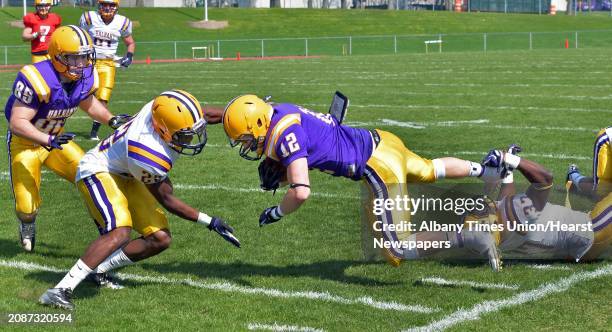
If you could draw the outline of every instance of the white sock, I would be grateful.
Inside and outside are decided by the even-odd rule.
[[[469,161],[469,165],[470,169],[468,177],[479,177],[483,172],[483,168],[481,164]]]
[[[134,264],[125,254],[122,249],[119,249],[114,252],[101,263],[98,266],[94,271],[94,273],[103,273],[120,267]]]
[[[67,288],[73,290],[77,287],[80,282],[86,278],[88,274],[92,272],[92,271],[80,258],[76,263],[59,283],[54,288],[62,288],[66,289]]]

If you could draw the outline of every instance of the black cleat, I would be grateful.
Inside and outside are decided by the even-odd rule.
[[[27,223],[23,222],[20,222],[19,231],[20,239],[20,243],[22,247],[25,251],[30,252],[34,251],[36,227],[35,222],[31,222]]]
[[[90,273],[85,279],[95,284],[99,288],[120,289],[125,288],[115,280],[115,278],[108,273]]]
[[[57,307],[62,309],[71,310],[75,307],[71,300],[72,296],[72,290],[68,288],[50,288],[39,298],[39,302],[44,305]]]

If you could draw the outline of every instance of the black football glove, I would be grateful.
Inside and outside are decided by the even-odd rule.
[[[284,167],[280,163],[269,158],[266,158],[259,163],[258,170],[260,182],[260,187],[265,191],[269,191],[278,189],[281,181],[286,171]]]
[[[111,128],[115,130],[121,126],[122,125],[128,122],[132,119],[132,116],[131,116],[127,114],[121,114],[119,115],[114,116],[109,120],[108,124]]]
[[[125,56],[119,60],[119,65],[126,68],[132,63],[133,57],[133,53],[129,52],[127,52],[126,56]]]
[[[227,241],[239,248],[241,245],[239,240],[233,235],[234,229],[218,217],[212,217],[211,223],[207,226],[209,230],[214,231],[217,233]]]
[[[63,133],[59,135],[53,135],[49,136],[48,143],[46,149],[50,151],[53,149],[57,149],[61,150],[63,149],[61,145],[66,144],[73,139],[77,135],[73,133]]]
[[[280,221],[282,217],[278,215],[277,208],[278,210],[278,206],[275,206],[267,208],[261,213],[259,220],[259,226],[261,227],[268,224],[274,223]]]

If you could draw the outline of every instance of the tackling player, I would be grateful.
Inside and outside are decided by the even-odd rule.
[[[599,253],[607,248],[612,242],[612,127],[608,127],[599,131],[596,137],[593,150],[593,177],[587,177],[582,175],[576,165],[570,165],[567,176],[567,186],[571,191],[591,197],[596,202],[590,214],[593,224],[593,230],[595,233],[594,248],[600,248]],[[591,260],[596,258],[598,253],[590,253],[584,259]]]
[[[478,163],[448,157],[430,160],[422,158],[405,147],[402,141],[391,133],[379,130],[368,130],[341,125],[336,118],[328,114],[317,113],[294,104],[270,104],[254,95],[245,95],[234,98],[227,106],[223,118],[224,129],[232,146],[241,145],[239,155],[248,160],[257,160],[264,156],[281,163],[286,172],[289,189],[279,205],[265,209],[259,219],[260,226],[276,222],[284,216],[294,212],[308,199],[310,192],[309,167],[337,176],[366,181],[376,199],[386,199],[407,193],[406,183],[430,183],[445,178],[482,177],[500,178],[496,168],[484,167]],[[408,211],[394,211],[381,216],[385,225],[398,224],[411,219]],[[499,260],[492,237],[488,234],[488,239],[480,242],[487,244],[478,251],[487,255],[495,266]],[[402,247],[383,249],[383,254],[392,265],[398,266],[404,255]],[[404,240],[411,232],[385,231],[382,235],[386,241],[393,243]]]
[[[15,201],[15,210],[20,223],[19,233],[22,247],[27,251],[34,251],[35,239],[35,221],[41,202],[40,191],[41,169],[43,165],[68,181],[74,182],[78,163],[83,154],[78,145],[71,141],[74,135],[63,132],[66,120],[80,107],[92,118],[108,124],[112,127],[117,127],[125,120],[120,117],[114,117],[93,95],[97,88],[98,80],[94,67],[95,55],[91,40],[85,31],[78,27],[70,25],[58,28],[51,38],[49,46],[49,55],[51,59],[22,67],[14,82],[11,95],[5,107],[5,115],[8,122],[7,142],[11,185]]]
[[[158,254],[169,247],[171,239],[167,218],[157,203],[176,216],[189,220],[213,230],[233,245],[240,247],[240,242],[233,235],[233,229],[219,218],[210,216],[195,209],[174,196],[173,187],[168,174],[179,155],[198,155],[206,144],[206,120],[198,101],[188,93],[179,89],[164,92],[146,105],[128,122],[86,154],[78,165],[77,186],[101,235],[89,247],[83,255],[60,282],[41,296],[40,303],[71,310],[75,307],[71,301],[72,290],[91,273],[102,274],[112,269],[131,264]],[[133,229],[143,236],[130,241],[130,234]]]
[[[52,5],[52,0],[35,0],[36,13],[29,13],[23,17],[23,22],[25,27],[22,32],[22,40],[25,42],[30,41],[31,45],[32,63],[36,63],[42,61],[50,59],[48,52],[49,41],[53,33],[61,24],[61,17],[54,13],[49,13]]]
[[[88,32],[93,40],[97,59],[95,66],[98,72],[100,80],[100,86],[96,93],[96,98],[107,105],[110,99],[114,83],[116,67],[115,59],[120,38],[123,39],[127,49],[126,55],[118,60],[118,64],[122,67],[127,68],[132,62],[135,50],[135,43],[132,33],[132,24],[131,20],[124,16],[117,14],[120,0],[98,0],[98,11],[88,11],[82,14],[80,21],[80,26]],[[98,140],[98,132],[100,127],[100,123],[94,121],[89,138],[93,140]]]

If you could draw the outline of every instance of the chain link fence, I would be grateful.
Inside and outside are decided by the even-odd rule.
[[[148,57],[154,60],[159,59],[226,58],[247,57],[312,56],[374,55],[437,52],[481,52],[577,48],[612,48],[612,30],[592,30],[590,31],[541,32],[481,33],[451,34],[361,36],[297,38],[220,40],[137,42],[136,59],[143,60]],[[0,64],[9,65],[30,63],[29,44],[16,46],[0,46]],[[117,54],[123,54],[122,45]]]

